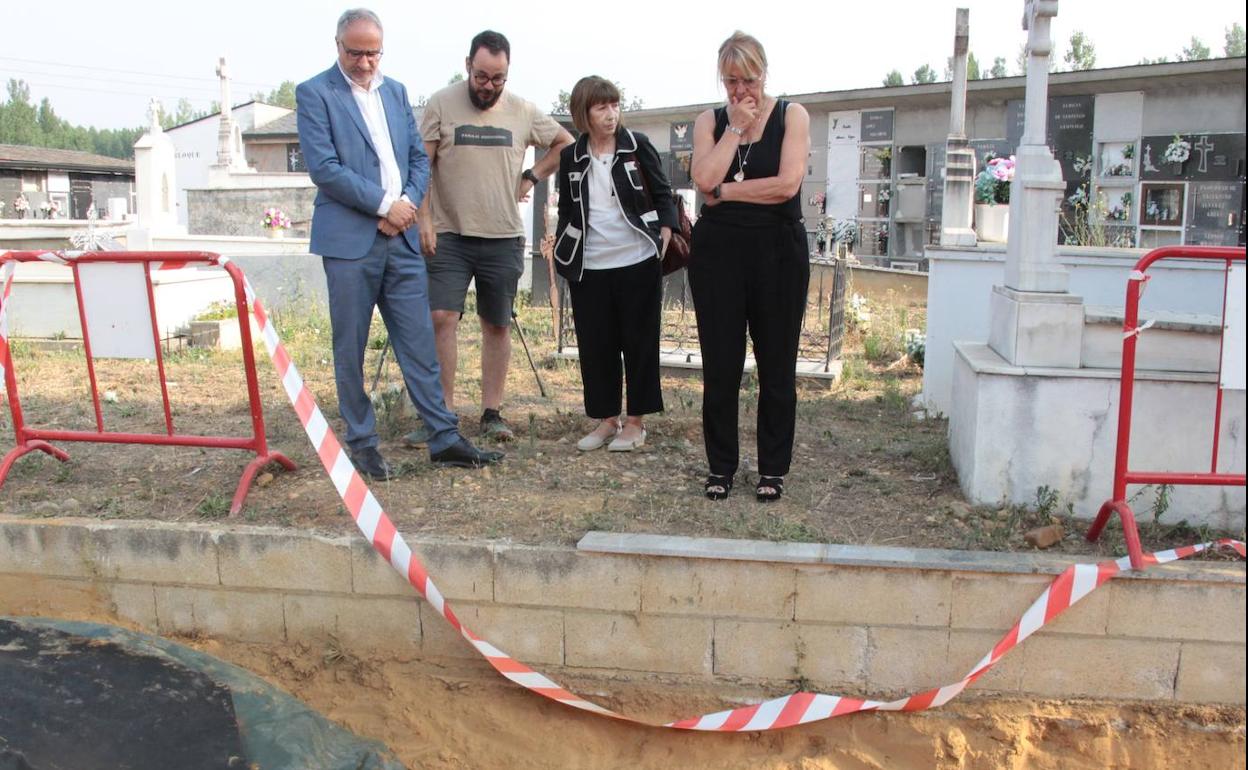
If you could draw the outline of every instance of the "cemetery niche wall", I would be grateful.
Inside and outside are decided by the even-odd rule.
[[[1243,242],[1245,91],[1244,57],[1051,74],[1045,139],[1060,164],[1066,185],[1063,207],[1067,227],[1054,234],[1055,243],[1147,247],[1172,243],[1233,245]],[[804,105],[811,116],[811,156],[801,191],[811,248],[819,235],[833,229],[853,233],[852,251],[864,265],[926,269],[925,246],[939,244],[951,83],[945,83],[786,95],[786,99]],[[966,135],[980,167],[987,153],[1010,156],[1019,145],[1023,129],[1024,77],[972,80],[967,84]],[[630,111],[627,125],[648,135],[664,157],[676,188],[686,188],[694,120],[710,103]],[[1178,172],[1159,161],[1176,133],[1188,141],[1190,157]]]

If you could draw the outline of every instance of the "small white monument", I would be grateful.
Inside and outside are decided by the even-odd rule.
[[[1058,0],[1026,0],[1023,26],[1028,35],[1024,134],[1018,149],[1010,200],[1010,223],[1003,283],[991,288],[988,342],[955,340],[949,419],[950,456],[967,499],[976,504],[1032,504],[1040,488],[1051,490],[1079,516],[1091,518],[1111,494],[1117,441],[1116,420],[1121,384],[1122,308],[1088,307],[1069,291],[1069,272],[1056,256],[1058,209],[1065,187],[1060,166],[1046,146],[1048,64],[1051,48],[1050,24],[1058,9]],[[1224,320],[1148,307],[1149,329],[1140,336],[1134,390],[1132,467],[1154,471],[1207,471],[1216,431],[1219,472],[1243,473],[1248,448],[1244,390],[1224,390],[1220,422],[1212,424]],[[1245,494],[1243,487],[1177,486],[1170,494],[1165,524],[1181,520],[1236,532],[1244,526]],[[1120,269],[1123,296],[1129,273],[1107,258],[1101,270]]]
[[[134,227],[127,231],[127,248],[140,251],[149,248],[153,235],[185,234],[185,228],[178,224],[174,192],[176,188],[174,143],[161,128],[161,104],[154,97],[149,104],[149,129],[135,144],[135,173],[137,220]]]
[[[958,8],[956,14],[950,121],[950,128],[947,140],[940,242],[941,246],[976,246],[977,241],[972,225],[973,199],[975,172],[975,156],[969,145],[965,130],[967,67],[969,48],[969,9]]]

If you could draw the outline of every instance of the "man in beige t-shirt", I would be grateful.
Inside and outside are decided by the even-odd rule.
[[[527,201],[534,185],[557,170],[560,149],[573,141],[569,133],[532,103],[504,91],[510,62],[510,44],[502,34],[487,30],[473,38],[466,62],[467,78],[433,94],[424,111],[420,130],[433,167],[430,193],[418,216],[421,248],[427,260],[430,302],[443,389],[447,405],[453,409],[457,354],[457,330],[469,282],[475,280],[477,309],[482,331],[482,436],[507,441],[515,436],[499,413],[510,356],[510,328],[517,285],[523,270],[525,236],[517,203]],[[529,146],[550,150],[531,170],[522,167]],[[408,444],[420,444],[421,430],[407,436]]]

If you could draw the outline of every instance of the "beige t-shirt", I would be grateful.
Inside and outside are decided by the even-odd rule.
[[[420,128],[425,142],[437,142],[430,195],[435,231],[478,237],[501,238],[521,236],[525,233],[515,196],[528,146],[548,148],[559,133],[559,124],[531,103],[506,91],[495,105],[487,111],[478,110],[470,101],[467,81],[451,85],[435,93],[425,106]]]

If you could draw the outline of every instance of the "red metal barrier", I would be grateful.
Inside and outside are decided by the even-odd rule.
[[[1117,442],[1112,497],[1103,504],[1086,536],[1089,541],[1097,541],[1112,512],[1117,512],[1121,520],[1132,568],[1138,570],[1144,567],[1143,552],[1134,515],[1126,499],[1127,484],[1205,485],[1220,486],[1245,486],[1245,474],[1220,474],[1217,470],[1223,395],[1220,354],[1217,392],[1214,412],[1212,454],[1209,473],[1185,472],[1135,471],[1128,468],[1135,372],[1136,348],[1141,329],[1139,325],[1139,303],[1145,283],[1152,278],[1146,272],[1151,265],[1161,259],[1199,259],[1224,261],[1223,326],[1225,330],[1226,295],[1229,285],[1229,273],[1232,262],[1245,262],[1245,248],[1175,246],[1155,249],[1139,260],[1128,281],[1126,295]],[[1225,346],[1225,333],[1221,342]]]
[[[230,514],[238,514],[256,473],[273,461],[288,470],[295,470],[295,464],[282,454],[268,450],[251,337],[248,306],[242,273],[237,266],[215,254],[204,252],[93,252],[75,253],[26,251],[0,253],[0,269],[9,267],[10,263],[37,262],[57,262],[68,265],[73,274],[96,425],[95,431],[38,429],[27,425],[23,417],[8,339],[0,338],[0,355],[17,444],[0,462],[0,488],[15,460],[37,449],[67,462],[69,455],[49,441],[73,441],[120,444],[125,443],[251,450],[257,455],[244,469],[231,503]],[[152,271],[182,268],[194,263],[221,266],[232,279],[241,338],[253,433],[248,437],[187,435],[176,433],[169,400],[151,277]],[[131,433],[107,431],[104,425],[78,266],[91,263],[142,263],[147,265],[144,275],[153,342],[164,411],[165,433]],[[0,297],[0,303],[7,303],[8,295]]]

